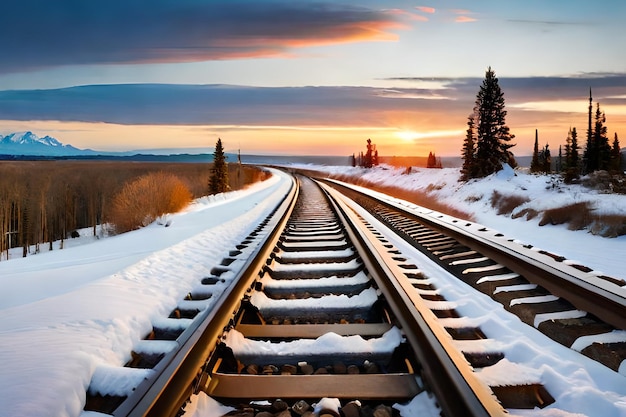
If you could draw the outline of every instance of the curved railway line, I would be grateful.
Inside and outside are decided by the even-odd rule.
[[[420,214],[389,201],[385,202],[345,186],[333,183],[408,242],[453,275],[479,291],[488,295],[529,325],[533,326],[554,340],[568,347],[577,347],[576,342],[586,338],[586,347],[578,349],[585,355],[617,371],[626,357],[626,342],[603,342],[601,336],[594,339],[594,335],[605,335],[617,330],[626,330],[626,281],[599,274],[590,274],[591,270],[581,265],[568,263],[566,259],[542,250],[536,251],[529,245],[522,245],[502,235],[481,227],[477,233],[468,230],[472,223],[455,219],[441,220],[448,217],[440,214],[433,216]]]
[[[351,208],[345,194],[439,265],[468,284],[495,299],[526,322],[569,347],[581,339],[625,328],[625,304],[618,280],[597,276],[598,283],[586,279],[579,285],[580,276],[552,265],[560,261],[546,254],[550,261],[543,263],[518,251],[513,241],[472,237],[457,220],[451,220],[452,230],[439,218],[425,217],[392,203],[384,202],[337,183],[319,183],[299,176],[292,190],[272,214],[203,279],[201,287],[188,295],[167,319],[161,320],[133,352],[123,371],[93,377],[134,379],[138,382],[129,395],[89,389],[86,409],[116,416],[182,416],[190,395],[201,392],[238,409],[241,416],[306,415],[318,403],[318,414],[332,416],[399,415],[391,406],[406,403],[420,396],[432,396],[431,407],[446,416],[506,416],[506,409],[544,407],[554,400],[540,382],[491,387],[476,376],[476,370],[488,368],[504,358],[504,352],[461,350],[458,344],[487,338],[479,327],[449,325],[457,315],[453,303],[448,303],[420,270],[370,222]],[[626,357],[626,343],[602,343],[600,338],[580,351],[615,370]],[[549,283],[554,279],[566,280],[568,285]],[[213,308],[207,308],[207,299],[216,298]],[[594,309],[597,303],[607,308]]]

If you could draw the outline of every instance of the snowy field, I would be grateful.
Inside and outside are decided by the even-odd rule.
[[[130,351],[157,321],[165,317],[202,278],[271,211],[288,189],[289,179],[278,172],[274,177],[247,190],[197,200],[184,212],[169,216],[170,227],[154,224],[143,229],[117,236],[98,239],[87,236],[68,241],[65,249],[0,262],[0,417],[32,416],[80,416],[85,398],[85,392],[96,370],[126,363]],[[512,219],[508,216],[496,216],[488,200],[493,190],[527,195],[531,204],[549,206],[588,199],[600,210],[610,214],[626,214],[626,197],[588,192],[578,186],[553,188],[550,179],[505,171],[492,177],[463,186],[457,181],[459,169],[419,170],[404,176],[401,170],[378,168],[366,171],[348,167],[305,166],[335,173],[350,173],[372,182],[418,190],[431,190],[432,196],[472,214],[475,221],[504,234],[565,257],[617,278],[626,278],[626,236],[611,239],[592,235],[585,231],[569,231],[566,226],[538,226],[538,220]],[[512,317],[485,298],[465,302],[458,308],[489,331],[509,329],[511,343],[501,347],[519,362],[503,362],[500,375],[482,375],[487,380],[516,374],[529,375],[552,387],[569,406],[519,414],[547,417],[582,416],[599,417],[626,416],[626,376],[609,370],[563,347],[542,350],[543,336]],[[440,284],[446,298],[453,300],[467,294],[467,289],[443,276]],[[196,417],[219,415],[219,407],[206,398],[198,398]],[[524,345],[531,346],[532,358],[522,358]],[[421,405],[406,410],[407,417]],[[539,371],[533,366],[540,362]]]
[[[349,176],[376,184],[429,193],[432,198],[473,216],[475,222],[531,245],[538,249],[543,249],[613,277],[626,279],[626,236],[607,238],[591,234],[588,230],[570,231],[566,225],[553,225],[539,226],[540,215],[528,221],[524,216],[514,219],[509,215],[497,215],[490,201],[493,192],[497,191],[503,195],[515,195],[527,198],[528,202],[514,210],[513,215],[528,207],[540,211],[580,202],[590,202],[597,213],[609,215],[614,214],[626,216],[626,195],[608,194],[590,190],[580,185],[569,185],[557,182],[557,176],[533,175],[507,168],[483,180],[473,180],[468,183],[459,183],[459,168],[429,169],[413,168],[412,173],[408,175],[403,174],[404,168],[382,166],[371,169],[347,167],[328,167],[301,165],[302,168],[317,170],[331,174]]]
[[[267,216],[288,190],[290,180],[283,174],[279,174],[246,190],[197,200],[186,211],[170,216],[171,226],[165,227],[155,223],[141,230],[103,239],[82,238],[90,244],[77,245],[78,241],[72,241],[74,247],[0,262],[0,413],[1,417],[59,417],[80,415],[85,401],[85,393],[96,370],[110,366],[121,366],[128,360],[131,349],[152,329],[152,323],[168,316],[170,312],[199,282],[217,264]]]

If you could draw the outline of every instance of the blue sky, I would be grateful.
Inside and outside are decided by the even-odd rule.
[[[342,154],[358,152],[369,136],[384,154],[421,154],[432,150],[442,155],[459,154],[466,121],[485,71],[490,66],[495,70],[505,94],[509,126],[518,139],[514,153],[530,154],[535,128],[552,149],[563,143],[571,124],[584,131],[589,86],[606,114],[610,136],[626,127],[626,30],[623,26],[626,1],[444,0],[425,3],[400,0],[378,1],[201,1],[197,0],[163,1],[64,1],[28,0],[0,4],[0,134],[29,129],[77,146],[104,149],[211,146],[220,136],[228,149],[240,148],[246,153],[321,153]],[[140,84],[183,84],[178,87]],[[313,139],[323,146],[310,146]]]

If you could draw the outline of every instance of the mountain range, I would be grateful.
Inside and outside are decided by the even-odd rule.
[[[93,157],[100,156],[127,157],[137,155],[157,155],[161,156],[180,155],[184,154],[189,155],[200,155],[213,154],[214,148],[177,148],[145,149],[120,152],[100,151],[89,149],[80,149],[68,144],[63,144],[55,138],[47,135],[42,138],[30,131],[12,133],[5,136],[0,135],[0,155],[11,156],[15,156],[60,157]]]
[[[95,151],[87,149],[79,149],[70,145],[64,145],[56,139],[50,136],[40,137],[29,131],[25,132],[18,132],[9,134],[5,136],[0,135],[0,154],[8,155],[49,156],[65,156],[88,155],[95,155],[99,153]]]

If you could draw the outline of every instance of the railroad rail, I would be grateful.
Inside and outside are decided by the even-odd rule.
[[[409,206],[394,199],[373,198],[371,191],[363,192],[357,187],[336,181],[326,181],[364,207],[378,219],[397,233],[413,246],[456,277],[502,304],[506,309],[557,342],[576,350],[616,371],[626,358],[626,342],[602,341],[602,336],[626,328],[626,281],[601,274],[593,273],[591,269],[577,263],[569,263],[565,258],[543,250],[539,250],[481,226],[428,210]],[[577,341],[587,339],[583,346],[577,345]]]
[[[416,267],[406,262],[405,256],[350,207],[346,194],[442,266],[485,293],[494,281],[511,280],[507,298],[527,289],[537,291],[539,284],[523,284],[529,271],[539,274],[537,262],[510,261],[485,241],[477,248],[464,233],[441,236],[444,225],[440,219],[423,219],[401,207],[374,199],[338,183],[317,184],[300,176],[285,199],[265,221],[203,280],[206,289],[189,294],[169,318],[146,337],[146,345],[156,342],[155,347],[135,350],[126,368],[151,369],[129,396],[90,392],[85,409],[120,416],[182,416],[189,397],[201,391],[226,404],[245,406],[254,415],[269,411],[276,413],[286,409],[301,415],[313,403],[325,404],[321,398],[335,398],[344,415],[356,407],[381,407],[390,410],[393,403],[405,403],[425,393],[434,394],[434,405],[444,416],[504,416],[507,408],[543,407],[554,400],[541,384],[500,387],[487,385],[476,377],[473,369],[491,366],[504,357],[500,352],[462,353],[452,341],[485,337],[478,328],[446,328],[438,320],[456,316],[453,308],[432,307],[432,301],[444,301]],[[217,298],[214,308],[203,310],[202,301],[210,297]],[[521,317],[527,322],[543,312]],[[607,297],[623,308],[618,296]],[[260,404],[251,400],[269,400],[271,406]],[[328,415],[338,415],[339,410],[330,410]],[[580,319],[595,319],[587,314]]]

